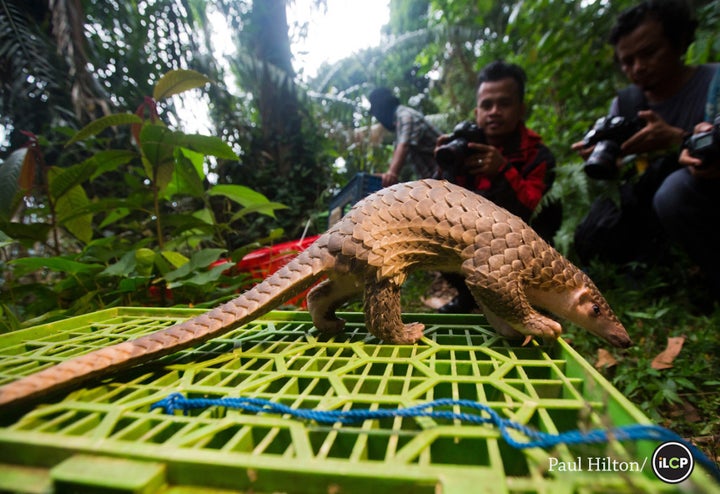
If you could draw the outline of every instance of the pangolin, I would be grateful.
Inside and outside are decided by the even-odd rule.
[[[562,325],[532,308],[539,307],[574,323],[618,347],[628,347],[631,341],[625,329],[591,279],[542,239],[522,220],[473,192],[445,181],[423,180],[398,184],[379,191],[358,202],[342,219],[286,265],[238,297],[199,316],[157,332],[82,355],[0,387],[0,408],[35,400],[43,395],[165,355],[221,335],[264,314],[316,283],[324,275],[328,276],[309,292],[307,300],[313,323],[321,332],[333,334],[344,330],[344,321],[335,315],[335,310],[352,297],[363,294],[365,319],[368,330],[382,341],[397,344],[413,344],[423,336],[424,325],[414,322],[404,324],[401,319],[400,288],[409,272],[416,269],[463,273],[471,291],[491,325],[503,336],[550,339],[558,338]]]

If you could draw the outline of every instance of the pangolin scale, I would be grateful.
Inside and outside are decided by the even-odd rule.
[[[166,355],[221,335],[266,313],[316,283],[324,274],[328,277],[308,293],[308,305],[314,325],[322,332],[335,333],[342,331],[345,322],[335,316],[335,310],[352,297],[363,294],[366,326],[371,333],[387,343],[412,344],[422,337],[424,326],[418,323],[404,324],[401,319],[400,288],[409,272],[418,269],[464,273],[470,289],[491,325],[503,336],[551,339],[561,335],[560,324],[536,311],[534,305],[569,320],[618,347],[630,346],[631,340],[622,325],[590,278],[544,241],[523,221],[489,201],[461,187],[443,181],[423,180],[398,184],[373,194],[356,204],[346,216],[285,266],[240,296],[197,317],[151,334],[82,355],[0,387],[0,407],[6,408],[35,400],[44,395]]]

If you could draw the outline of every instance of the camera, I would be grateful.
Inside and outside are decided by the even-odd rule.
[[[714,119],[712,130],[707,131],[689,136],[685,143],[685,147],[689,150],[690,155],[701,160],[703,167],[711,162],[720,160],[720,113]]]
[[[584,164],[584,171],[590,177],[596,179],[609,179],[614,178],[618,175],[617,160],[621,153],[621,144],[644,127],[646,122],[642,119],[636,117],[630,118],[619,116],[607,116],[598,119],[591,130],[583,138],[584,147],[596,146]]]
[[[451,135],[450,141],[437,148],[435,156],[436,160],[441,168],[453,174],[458,174],[456,171],[462,169],[465,158],[469,155],[468,143],[486,143],[485,132],[475,124],[471,122],[462,122],[455,126]]]

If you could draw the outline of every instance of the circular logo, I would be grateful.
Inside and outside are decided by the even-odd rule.
[[[677,442],[665,442],[656,448],[653,454],[652,461],[652,470],[657,477],[664,482],[671,484],[679,483],[687,479],[692,472],[694,467],[694,459],[689,449],[681,443]]]

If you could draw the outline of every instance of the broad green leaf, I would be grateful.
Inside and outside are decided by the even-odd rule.
[[[28,149],[24,148],[15,151],[6,159],[0,165],[0,218],[7,219],[11,218],[20,202],[21,197],[19,183],[19,178]]]
[[[144,158],[149,162],[153,169],[164,163],[173,161],[174,147],[174,141],[172,138],[173,132],[163,125],[149,124],[145,124],[140,133],[140,140]],[[146,170],[150,179],[154,175],[150,170]]]
[[[170,97],[188,90],[202,87],[211,82],[207,77],[198,72],[193,70],[180,69],[178,70],[172,70],[162,76],[156,85],[153,92],[153,98],[157,101]]]
[[[269,204],[270,202],[266,196],[247,187],[242,185],[218,184],[210,188],[208,192],[209,196],[223,196],[245,207],[255,206]]]
[[[79,240],[86,244],[92,239],[93,230],[92,227],[92,214],[82,213],[89,203],[85,190],[80,186],[76,186],[64,194],[57,200],[55,208],[56,210],[58,223],[70,232]]]
[[[103,269],[103,265],[92,263],[83,263],[60,257],[45,258],[35,257],[29,257],[12,260],[10,262],[16,269],[16,274],[20,275],[17,269],[18,268],[25,274],[44,268],[69,274],[90,274],[98,272]]]
[[[192,150],[205,155],[214,156],[221,159],[238,160],[239,158],[232,148],[221,139],[217,137],[198,134],[182,134],[178,133],[174,136],[177,140],[176,145]]]
[[[144,157],[142,157],[143,168],[148,179],[157,187],[162,195],[165,186],[172,180],[173,162],[163,162],[159,165],[153,164]]]
[[[201,171],[204,158],[202,154],[185,149],[180,149],[176,152],[175,159],[175,164],[173,176],[165,191],[166,198],[170,198],[176,194],[184,195],[188,195],[192,197],[203,198],[205,191],[203,180],[204,174],[198,174],[198,167]]]
[[[116,208],[110,211],[106,216],[104,220],[100,223],[99,228],[104,228],[122,219],[129,215],[130,211],[128,208]]]
[[[193,213],[193,217],[199,220],[208,225],[215,225],[215,218],[214,213],[211,209],[207,208],[203,208]]]
[[[161,254],[166,260],[176,268],[178,268],[189,262],[189,259],[185,256],[177,252],[171,251],[163,251]]]
[[[204,268],[208,266],[218,260],[223,253],[226,252],[225,249],[213,249],[209,248],[207,249],[203,249],[192,254],[190,261],[194,268]]]
[[[82,163],[66,168],[62,168],[52,167],[53,172],[49,174],[49,191],[52,198],[57,200],[69,191],[87,181],[93,174],[97,167],[96,163],[90,160],[87,160]]]
[[[135,251],[129,251],[122,256],[119,261],[106,267],[98,276],[127,276],[135,271],[136,263],[136,258]]]
[[[229,223],[233,223],[233,222],[242,218],[250,214],[257,213],[266,215],[275,218],[274,210],[285,209],[289,208],[285,205],[274,202],[267,202],[269,203],[255,205],[246,207],[242,209],[233,215]]]
[[[99,118],[87,125],[79,131],[66,143],[66,147],[95,135],[112,126],[132,124],[140,124],[144,121],[138,116],[131,113],[125,113],[121,114],[114,114]]]
[[[128,150],[109,150],[107,151],[101,151],[97,153],[90,159],[96,163],[97,168],[91,179],[91,181],[107,171],[114,171],[138,157],[138,153]]]
[[[221,255],[226,251],[222,249],[203,249],[192,254],[190,261],[177,269],[165,275],[165,279],[168,281],[174,281],[185,277],[189,275],[195,270],[205,268],[214,262],[218,260]]]
[[[155,177],[155,185],[161,192],[164,191],[172,179],[174,168],[174,161],[165,161],[158,164]]]
[[[0,229],[11,238],[20,241],[39,242],[43,242],[47,241],[48,235],[51,229],[51,225],[44,223],[37,223],[29,224],[1,221],[0,219]]]
[[[203,153],[196,152],[190,149],[186,148],[180,148],[180,152],[182,156],[191,162],[194,167],[196,171],[198,176],[202,179],[206,178],[204,163],[204,157]]]
[[[172,289],[180,286],[189,285],[203,286],[216,281],[221,277],[223,272],[230,268],[232,264],[225,264],[216,266],[206,271],[197,273],[190,277],[168,284],[168,288]]]
[[[143,162],[146,172],[159,190],[163,191],[171,181],[175,165],[174,160],[175,145],[173,144],[175,132],[162,125],[146,124],[141,131],[140,136],[143,153]]]

